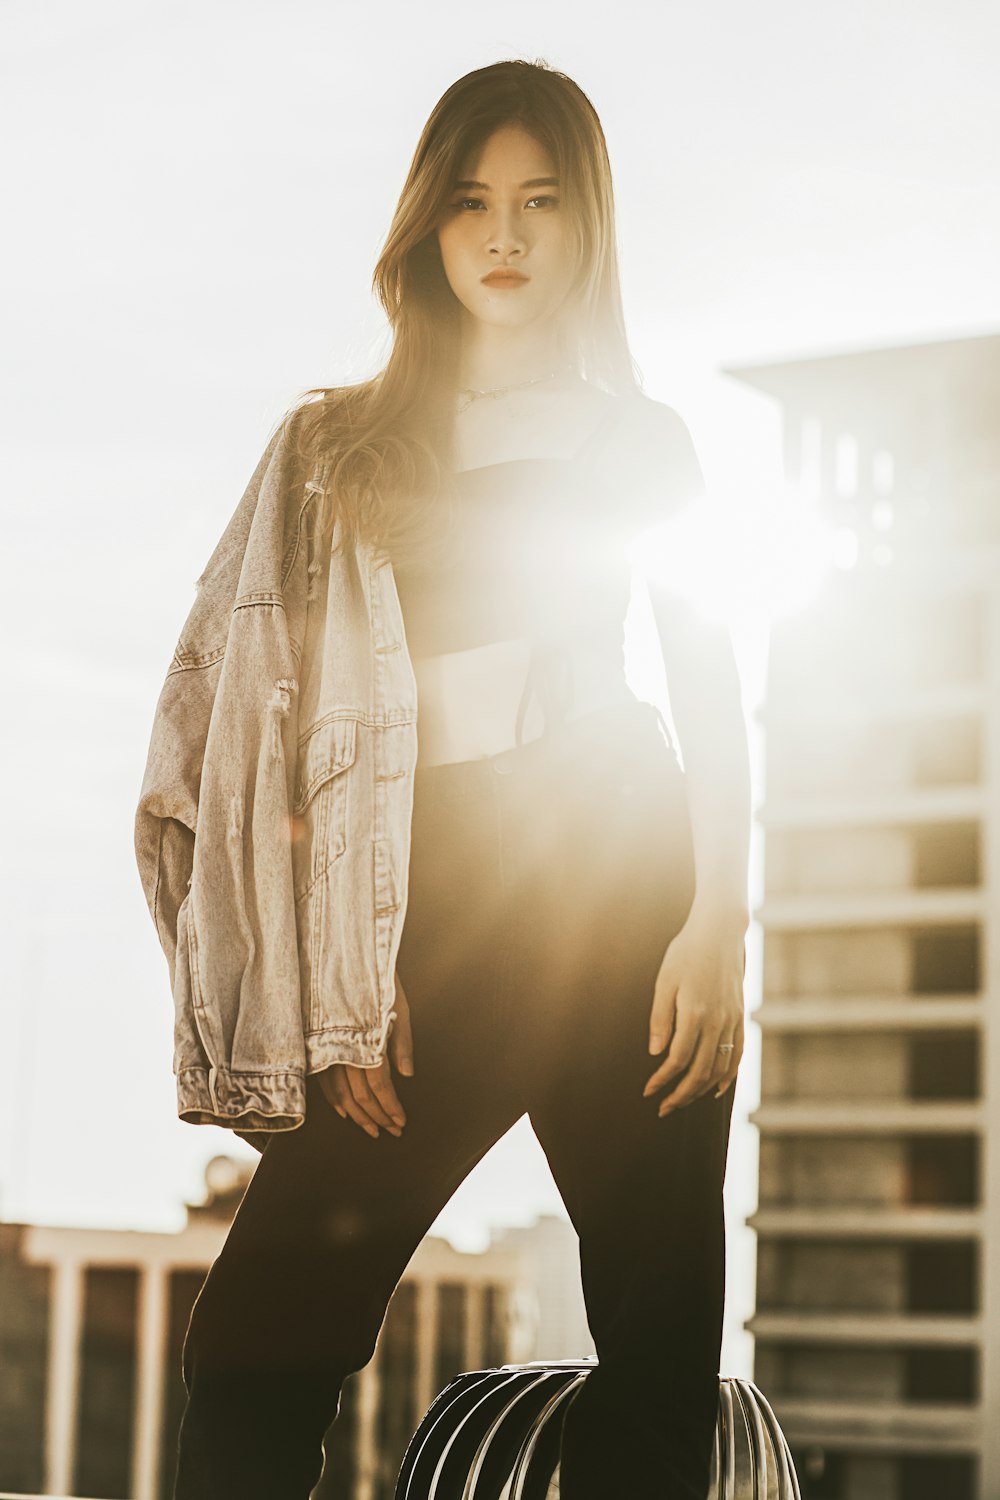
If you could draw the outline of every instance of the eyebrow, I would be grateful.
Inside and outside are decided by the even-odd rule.
[[[548,186],[559,187],[559,179],[551,176],[527,180],[519,185],[519,190]],[[491,191],[490,186],[483,182],[472,180],[460,180],[455,183],[455,188],[465,190],[474,189],[486,191]]]

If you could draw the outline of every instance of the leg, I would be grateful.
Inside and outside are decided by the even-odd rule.
[[[569,1410],[563,1434],[561,1489],[562,1500],[586,1500],[610,1494],[663,1496],[665,1500],[703,1500],[708,1492],[711,1454],[716,1424],[725,1275],[724,1229],[721,1194],[732,1090],[719,1101],[703,1098],[656,1125],[664,1140],[626,1157],[628,1130],[615,1131],[618,1151],[600,1159],[598,1134],[579,1137],[570,1152],[556,1144],[560,1131],[538,1127],[555,1174],[580,1231],[582,1275],[588,1313],[600,1361]],[[572,1185],[586,1158],[590,1180]]]
[[[183,1354],[188,1398],[180,1438],[175,1500],[305,1500],[322,1473],[322,1436],[336,1414],[343,1379],[370,1359],[389,1298],[416,1246],[466,1173],[525,1110],[516,1070],[505,1069],[505,1039],[497,1033],[493,991],[496,948],[505,942],[502,905],[496,899],[492,817],[476,820],[476,804],[459,809],[447,796],[446,775],[429,796],[418,779],[408,913],[397,969],[412,1008],[416,1075],[396,1082],[408,1118],[400,1139],[384,1133],[374,1140],[330,1109],[316,1078],[307,1083],[307,1119],[302,1127],[269,1141],[226,1240],[194,1307]]]
[[[549,1065],[532,1080],[531,1118],[580,1236],[584,1292],[600,1363],[570,1408],[564,1427],[560,1475],[563,1500],[593,1500],[610,1495],[705,1500],[717,1412],[725,1265],[722,1195],[733,1090],[717,1101],[709,1094],[660,1121],[656,1099],[642,1100],[641,1089],[653,1066],[647,1052],[648,1021],[656,974],[669,941],[686,917],[693,891],[693,868],[681,777],[656,754],[599,765],[574,816],[572,791],[564,795],[562,834],[547,927],[560,936],[535,963],[547,986],[537,1005],[546,1032],[535,1043]]]
[[[470,1168],[513,1123],[520,1111],[451,1094],[455,1110],[439,1111],[434,1122],[422,1108],[427,1096],[414,1088],[402,1096],[409,1120],[399,1140],[383,1133],[375,1142],[332,1111],[318,1089],[310,1087],[308,1101],[315,1125],[278,1138],[267,1147],[225,1244],[195,1304],[185,1344],[184,1374],[188,1395],[179,1448],[176,1500],[272,1499],[276,1495],[306,1499],[321,1475],[323,1434],[336,1414],[343,1380],[370,1360],[390,1296],[420,1240]],[[422,1063],[430,1074],[425,1047]]]

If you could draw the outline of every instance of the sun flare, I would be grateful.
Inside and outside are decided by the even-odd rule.
[[[710,619],[734,623],[746,619],[771,621],[798,610],[815,598],[831,569],[851,562],[844,536],[818,515],[814,506],[800,493],[789,487],[775,493],[735,497],[720,496],[688,505],[665,522],[636,534],[627,545],[630,561],[641,576],[679,595]]]

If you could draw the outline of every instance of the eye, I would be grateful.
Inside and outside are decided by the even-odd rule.
[[[458,200],[450,206],[454,209],[459,210],[469,208],[475,210],[484,207],[483,203],[481,199],[468,197]]]
[[[559,199],[551,195],[540,195],[529,200],[529,206],[532,204],[540,204],[547,207],[552,206],[558,207]]]

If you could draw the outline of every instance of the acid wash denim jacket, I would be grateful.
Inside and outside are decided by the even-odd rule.
[[[305,1077],[339,1062],[374,1067],[384,1054],[394,1012],[394,974],[406,905],[414,774],[417,754],[416,685],[391,564],[366,545],[312,547],[313,516],[328,473],[323,463],[306,470],[280,431],[271,440],[199,582],[157,704],[135,823],[135,851],[145,894],[168,964],[175,1008],[174,1059],[180,1118],[230,1127],[261,1150],[272,1132],[297,1128],[305,1121]]]

